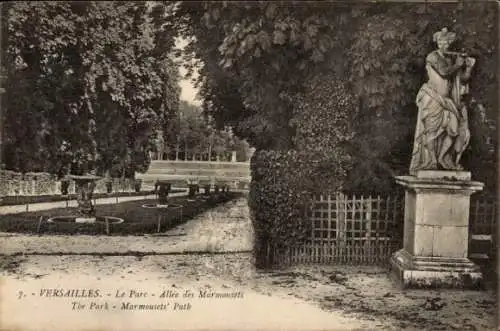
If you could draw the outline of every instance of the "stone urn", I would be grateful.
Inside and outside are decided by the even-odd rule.
[[[89,174],[87,175],[70,175],[66,177],[69,179],[74,180],[78,206],[78,211],[81,216],[76,218],[75,222],[80,223],[94,223],[96,220],[94,207],[92,203],[92,198],[96,183],[97,180],[101,179],[101,177]]]

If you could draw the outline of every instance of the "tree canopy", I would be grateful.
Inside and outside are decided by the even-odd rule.
[[[156,3],[152,6],[145,2],[92,2],[15,2],[8,4],[8,42],[6,63],[8,74],[6,88],[8,97],[5,107],[5,143],[3,151],[7,169],[22,171],[43,171],[62,174],[71,171],[76,173],[93,170],[102,173],[110,172],[114,175],[132,176],[136,170],[145,170],[148,161],[147,153],[156,129],[161,128],[178,106],[179,93],[177,64],[172,60],[175,33],[168,18],[170,6]]]
[[[297,125],[305,118],[296,111],[301,109],[322,112],[293,101],[299,97],[308,94],[304,101],[323,99],[329,110],[345,117],[344,111],[354,111],[348,131],[355,134],[346,146],[353,166],[348,175],[351,189],[387,189],[393,175],[399,173],[407,173],[411,151],[417,111],[414,102],[418,90],[425,79],[424,61],[427,54],[435,48],[432,41],[432,34],[446,26],[460,37],[454,49],[464,50],[478,59],[471,85],[471,93],[475,100],[470,110],[472,132],[483,133],[474,135],[468,154],[464,158],[468,168],[473,168],[479,180],[497,159],[491,149],[495,146],[496,132],[497,83],[496,78],[498,49],[496,39],[498,17],[496,4],[492,2],[422,3],[340,3],[287,1],[269,2],[206,2],[198,3],[182,2],[176,13],[179,30],[189,42],[187,56],[200,67],[199,85],[205,102],[204,109],[215,117],[220,125],[231,125],[238,136],[246,138],[257,149],[280,150],[301,149],[296,135],[304,136],[304,130]],[[324,84],[345,85],[348,94],[356,96],[356,109],[342,107],[337,95],[325,93],[329,89],[321,88],[308,93],[307,88],[313,80],[325,72],[331,72]],[[306,134],[314,136],[314,130]]]
[[[178,151],[182,152],[184,157],[186,152],[192,156],[196,154],[204,157],[210,155],[222,155],[231,151],[236,151],[239,156],[239,160],[246,159],[248,144],[243,140],[237,138],[228,127],[224,128],[217,128],[212,118],[199,107],[184,100],[180,100],[178,113],[175,120],[171,121],[172,125],[168,126],[163,133],[163,140],[169,152]]]
[[[426,54],[433,50],[432,34],[445,26],[456,32],[459,39],[455,47],[478,58],[471,85],[472,101],[470,111],[472,138],[471,147],[464,157],[466,166],[474,169],[478,179],[491,178],[495,167],[497,89],[497,7],[494,2],[418,3],[361,3],[282,1],[203,2],[90,2],[15,2],[8,4],[7,94],[3,156],[8,169],[57,172],[64,173],[71,163],[77,172],[87,168],[126,176],[147,167],[147,150],[151,149],[156,130],[163,129],[166,141],[178,141],[182,131],[183,143],[200,150],[210,129],[196,120],[179,121],[178,67],[172,56],[175,36],[179,36],[189,41],[183,53],[190,73],[200,69],[196,82],[203,100],[203,109],[217,129],[230,131],[259,150],[299,151],[317,150],[320,161],[344,168],[351,189],[383,188],[394,174],[408,171],[417,111],[413,100],[425,78],[424,61]]]

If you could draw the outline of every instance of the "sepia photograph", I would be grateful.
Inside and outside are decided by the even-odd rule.
[[[457,330],[464,331],[500,330],[498,247],[498,156],[500,6],[499,1],[360,1],[0,1],[0,331],[300,330]]]

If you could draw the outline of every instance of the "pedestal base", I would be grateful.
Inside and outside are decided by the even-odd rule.
[[[393,272],[404,288],[447,288],[480,289],[483,284],[480,268],[468,259],[470,195],[483,189],[483,183],[471,181],[469,172],[451,171],[418,171],[412,176],[396,176],[396,182],[405,188],[405,208],[403,249],[393,255],[391,262]]]
[[[96,221],[96,217],[76,217],[75,219],[75,223],[95,223]]]
[[[401,249],[392,256],[390,262],[393,275],[401,285],[403,289],[414,288],[440,288],[469,289],[478,290],[484,288],[483,277],[479,267],[467,258],[426,257],[413,256],[403,249]]]

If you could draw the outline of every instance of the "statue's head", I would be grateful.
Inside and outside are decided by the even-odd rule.
[[[433,41],[437,43],[439,49],[446,51],[449,47],[456,39],[456,33],[450,31],[449,32],[447,28],[443,28],[442,30],[435,33],[434,33],[433,37]]]

